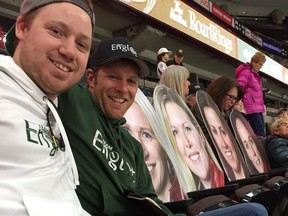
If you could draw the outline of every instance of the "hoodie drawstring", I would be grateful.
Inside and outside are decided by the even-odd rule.
[[[71,163],[71,167],[74,180],[74,188],[75,190],[78,184],[79,186],[79,177],[78,172],[74,158],[69,142],[67,135],[61,120],[56,109],[54,104],[53,104],[45,95],[44,100],[50,109],[53,114],[58,125],[64,142],[68,155],[69,159]]]

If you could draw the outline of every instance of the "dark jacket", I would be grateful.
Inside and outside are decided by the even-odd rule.
[[[177,65],[184,66],[182,62],[179,64],[175,61],[175,57],[173,60],[168,60],[166,63],[167,66],[173,65]]]
[[[275,135],[271,135],[273,136],[268,137],[266,143],[267,141],[267,153],[269,160],[271,168],[288,168],[288,138],[283,137]]]

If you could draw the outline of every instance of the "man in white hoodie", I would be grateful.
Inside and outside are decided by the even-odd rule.
[[[0,55],[0,157],[0,215],[11,216],[27,215],[48,216],[64,216],[88,215],[81,207],[75,192],[75,188],[79,183],[77,170],[75,163],[65,131],[55,108],[58,94],[66,90],[81,79],[86,67],[90,51],[92,40],[94,21],[93,7],[90,0],[24,0],[20,9],[20,14],[16,21],[16,23],[8,33],[6,39],[6,47],[11,56]]]

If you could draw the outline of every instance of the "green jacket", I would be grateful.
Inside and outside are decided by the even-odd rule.
[[[126,121],[124,118],[116,119],[110,119],[105,116],[97,104],[91,93],[85,88],[79,85],[77,85],[59,97],[59,107],[60,115],[67,133],[79,172],[80,184],[77,188],[77,193],[83,208],[92,215],[121,215],[125,216],[140,215],[139,211],[131,201],[126,198],[125,194],[126,190],[137,194],[150,197],[159,204],[166,212],[170,212],[157,197],[153,187],[150,175],[144,160],[143,150],[140,143],[135,139],[121,126]]]

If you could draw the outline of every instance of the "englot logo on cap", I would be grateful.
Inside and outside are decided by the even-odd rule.
[[[111,50],[113,51],[117,51],[119,50],[123,52],[130,52],[136,57],[137,57],[137,53],[134,49],[133,47],[132,47],[128,44],[112,44],[111,46]]]

